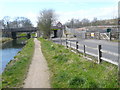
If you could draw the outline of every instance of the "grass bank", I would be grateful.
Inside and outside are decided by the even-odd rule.
[[[27,33],[22,33],[17,36],[27,36]],[[35,33],[31,33],[31,37],[35,37]]]
[[[2,88],[11,88],[18,87],[16,88],[22,87],[24,80],[27,74],[28,69],[31,62],[32,57],[34,52],[34,44],[33,39],[30,39],[20,52],[18,52],[18,53],[14,58],[14,60],[11,60],[7,65],[3,73],[2,74]]]
[[[2,38],[1,37],[0,42],[4,43],[9,41],[13,39],[10,38]]]
[[[0,75],[0,89],[2,89],[2,75]]]
[[[89,61],[78,55],[65,48],[64,46],[58,45],[46,40],[42,39],[39,38],[39,39],[41,42],[42,47],[42,51],[48,63],[49,69],[50,67],[51,77],[51,86],[54,88],[117,88],[117,66],[110,64],[106,62],[103,62],[100,64],[99,65],[90,61]]]

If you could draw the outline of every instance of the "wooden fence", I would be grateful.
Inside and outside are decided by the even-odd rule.
[[[78,43],[78,41],[73,42],[67,39],[66,40],[66,46],[67,48],[71,48],[77,51],[78,52],[84,53],[83,54],[84,56],[89,55],[96,57],[97,57],[98,62],[97,60],[97,62],[99,65],[102,60],[103,60],[118,66],[118,62],[112,60],[104,57],[101,55],[104,53],[111,55],[113,55],[117,57],[120,55],[117,53],[112,52],[102,49],[102,46],[100,45],[97,46],[97,48],[90,47],[86,45],[81,45],[83,44]],[[95,54],[91,52],[86,50],[86,48],[89,48],[93,50],[97,50],[97,53]],[[84,49],[79,49],[80,46],[84,47],[82,48]]]

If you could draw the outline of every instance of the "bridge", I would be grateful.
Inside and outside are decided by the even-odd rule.
[[[35,32],[37,32],[38,28],[36,27],[27,27],[25,28],[8,28],[2,29],[2,32],[10,32],[13,39],[16,39],[17,38],[16,35],[17,32],[29,32],[27,35],[29,39],[31,35],[30,34],[30,33]]]
[[[35,32],[39,31],[38,30],[38,28],[36,27],[27,27],[23,28],[8,28],[2,29],[2,32],[11,33],[12,38],[14,39],[18,38],[16,34],[18,32],[29,32],[27,35],[27,36],[29,39],[31,35],[30,34],[30,33]],[[55,26],[51,26],[51,29],[54,34],[54,37],[58,37],[62,35],[62,30],[64,29],[64,25],[62,25],[59,21]]]
[[[11,32],[35,32],[39,29],[36,27],[29,27],[25,28],[10,28],[2,29],[2,31]]]

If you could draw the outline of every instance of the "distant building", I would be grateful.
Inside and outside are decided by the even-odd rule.
[[[63,33],[63,28],[65,27],[61,24],[63,23],[58,22],[57,24],[51,27],[51,30],[53,30],[52,34],[53,32],[53,36],[54,38],[58,37],[62,37]]]

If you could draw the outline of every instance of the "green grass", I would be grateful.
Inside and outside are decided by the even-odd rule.
[[[21,33],[17,36],[27,36],[27,33]],[[31,33],[31,37],[32,35],[34,38],[35,34],[36,33]]]
[[[48,63],[48,64],[50,71],[51,77],[50,75],[51,80],[51,84],[52,88],[117,88],[117,66],[110,64],[106,62],[102,62],[102,63],[98,65],[99,64],[94,63],[83,58],[83,57],[76,54],[65,48],[64,46],[58,45],[49,41],[39,38],[39,39],[41,42],[42,47],[42,51]]]
[[[28,34],[26,33],[21,33],[17,36],[26,36]]]
[[[17,42],[19,43],[21,42],[25,42],[29,39],[25,37],[21,37],[23,38],[18,38]]]
[[[3,73],[2,74],[2,88],[11,88],[18,87],[16,88],[22,87],[25,77],[26,77],[29,66],[30,65],[34,50],[34,44],[33,39],[30,39],[25,46],[26,47],[23,47],[22,51],[18,52],[18,53],[14,58],[14,60],[11,60],[7,65]]]
[[[31,33],[31,36],[35,37],[35,33]]]
[[[0,90],[2,87],[2,75],[0,75]]]

